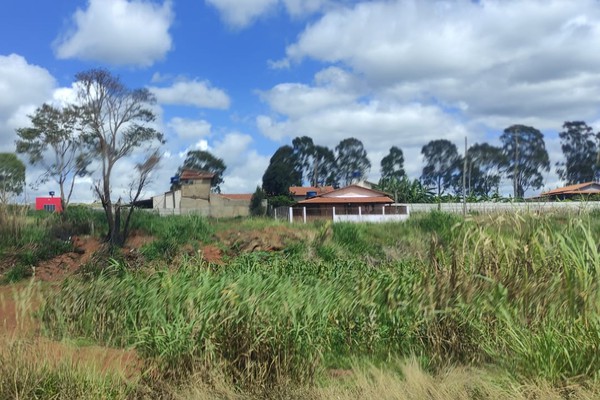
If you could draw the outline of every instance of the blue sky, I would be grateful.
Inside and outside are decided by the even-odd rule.
[[[274,150],[296,136],[309,135],[319,144],[333,147],[342,139],[353,136],[363,141],[373,165],[369,179],[378,180],[380,160],[394,144],[404,150],[407,170],[412,177],[419,177],[422,166],[419,148],[432,139],[446,138],[461,146],[466,135],[471,143],[484,140],[495,144],[503,128],[516,123],[531,125],[543,131],[553,163],[560,158],[560,146],[556,134],[565,120],[584,120],[598,129],[600,120],[600,6],[597,0],[470,1],[466,0],[427,1],[409,0],[367,1],[333,0],[75,0],[57,1],[7,0],[0,17],[0,151],[14,151],[15,129],[28,124],[27,115],[44,102],[56,102],[71,98],[75,73],[97,67],[108,68],[130,87],[147,87],[157,95],[157,126],[167,136],[163,160],[146,195],[164,191],[187,149],[209,149],[228,164],[223,189],[230,193],[251,192],[257,186]],[[134,159],[125,161],[115,173],[115,192],[124,191]],[[91,176],[78,183],[74,201],[92,201]],[[545,176],[547,189],[559,185],[554,169]],[[53,189],[52,183],[29,189],[30,197]],[[41,170],[28,166],[28,181],[34,182]]]

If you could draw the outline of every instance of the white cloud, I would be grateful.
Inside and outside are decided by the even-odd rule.
[[[178,138],[182,140],[196,139],[202,137],[210,135],[211,131],[211,124],[205,120],[195,120],[187,119],[179,117],[174,117],[167,123],[168,127],[174,130]]]
[[[277,4],[279,0],[206,0],[207,3],[215,7],[220,13],[225,22],[234,27],[241,28],[246,26],[262,15],[272,10]]]
[[[188,80],[183,79],[176,82],[170,87],[149,87],[149,90],[155,94],[159,103],[173,105],[184,105],[202,108],[227,109],[230,105],[230,100],[227,94],[222,90],[217,88],[213,88],[208,81]]]
[[[0,55],[0,101],[0,152],[15,152],[14,140],[16,139],[15,129],[29,125],[29,119],[27,115],[31,113],[45,101],[51,97],[56,83],[54,77],[45,69],[35,65],[29,64],[25,58],[16,54],[11,54],[7,56]]]
[[[249,146],[253,140],[250,135],[236,132],[232,132],[225,135],[223,139],[215,142],[212,150],[215,156],[223,159],[226,165],[231,166],[244,164],[245,154]]]
[[[435,106],[416,103],[408,104],[383,104],[375,101],[364,104],[356,103],[351,106],[329,108],[316,112],[278,121],[266,116],[258,116],[257,124],[262,133],[266,136],[276,140],[286,137],[291,138],[306,134],[312,137],[316,142],[330,146],[334,146],[345,138],[355,137],[363,141],[367,148],[373,150],[386,150],[393,145],[401,146],[408,146],[421,145],[442,136],[450,140],[459,140],[469,133],[467,128],[461,123]]]
[[[215,142],[212,151],[214,155],[223,159],[227,167],[224,176],[224,183],[221,188],[223,193],[250,193],[254,191],[257,185],[262,185],[262,176],[268,165],[270,156],[262,156],[254,149],[249,148],[254,141],[250,135],[237,132],[232,132],[225,135],[222,140]]]
[[[209,4],[216,8],[219,12],[223,20],[229,25],[235,28],[243,28],[251,24],[263,16],[276,12],[279,7],[284,8],[292,17],[297,17],[317,12],[333,1],[327,0],[204,0]]]
[[[317,86],[310,86],[305,84],[295,83],[283,83],[276,86],[268,91],[260,93],[262,99],[270,104],[272,109],[279,113],[294,117],[317,112],[323,108],[335,106],[350,105],[356,100],[359,95],[358,89],[359,84],[355,78],[350,74],[336,67],[331,67],[316,74],[315,79]]]
[[[146,67],[163,58],[172,47],[172,39],[169,33],[169,29],[173,20],[171,1],[166,1],[161,5],[141,0],[89,0],[88,6],[86,10],[78,9],[73,16],[73,29],[63,34],[55,41],[56,53],[57,57],[63,59],[76,58],[103,62],[115,65],[130,65]]]
[[[425,143],[442,135],[451,140],[458,140],[468,134],[468,129],[452,115],[447,113],[438,105],[415,101],[409,102],[402,102],[376,94],[366,95],[362,84],[357,78],[337,68],[328,68],[315,74],[315,85],[293,84],[280,84],[268,91],[262,92],[261,96],[276,114],[271,116],[263,115],[258,116],[256,122],[259,129],[264,135],[274,140],[305,135],[309,135],[318,143],[333,147],[340,141],[348,137],[358,137],[370,151],[387,151],[392,145],[403,146],[412,146]]]
[[[229,167],[225,174],[222,189],[222,193],[253,193],[257,186],[262,186],[262,176],[268,165],[270,156],[264,156],[259,154],[256,150],[252,149],[244,153],[244,162],[240,165],[236,165]]]
[[[440,1],[397,0],[364,2],[351,7],[333,9],[315,23],[308,26],[295,43],[287,47],[287,58],[274,63],[283,66],[289,61],[298,62],[307,57],[324,62],[346,65],[365,78],[371,87],[382,95],[384,91],[398,101],[435,101],[445,107],[459,108],[466,117],[477,119],[498,129],[507,122],[515,123],[526,119],[546,123],[538,128],[551,127],[558,129],[563,120],[597,118],[598,110],[593,99],[600,98],[600,8],[595,0],[553,1],[538,0],[526,2],[487,0],[476,2],[464,0]]]

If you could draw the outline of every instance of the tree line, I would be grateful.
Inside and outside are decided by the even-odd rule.
[[[488,143],[474,143],[462,156],[455,144],[445,139],[432,140],[421,148],[424,164],[420,179],[410,180],[405,171],[403,150],[397,146],[392,146],[386,156],[382,158],[380,166],[381,177],[378,183],[379,188],[395,195],[397,202],[421,202],[445,196],[462,196],[464,187],[466,196],[484,198],[499,197],[499,190],[502,178],[512,182],[514,198],[523,198],[527,190],[539,190],[544,184],[544,172],[550,171],[551,166],[543,135],[537,128],[524,125],[512,125],[504,130],[500,137],[500,146],[494,146]],[[370,172],[371,164],[362,142],[355,138],[344,139],[333,149],[315,144],[309,136],[293,138],[292,144],[279,147],[271,158],[262,180],[262,189],[267,197],[286,196],[290,186],[300,186],[305,182],[312,186],[344,186],[363,178]],[[600,179],[600,132],[596,133],[584,121],[566,121],[559,135],[564,159],[555,164],[558,177],[569,185]]]

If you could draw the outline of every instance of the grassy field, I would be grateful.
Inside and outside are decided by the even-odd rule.
[[[293,226],[265,219],[207,220],[197,217],[160,217],[139,213],[132,229],[149,239],[133,253],[101,251],[77,272],[58,282],[46,283],[35,280],[1,286],[0,300],[14,308],[14,329],[0,337],[0,398],[172,398],[447,399],[477,399],[600,398],[600,289],[597,276],[600,271],[600,213],[562,214],[473,215],[466,218],[437,212],[413,215],[405,224],[333,224],[325,222]],[[13,269],[25,270],[70,247],[60,236],[69,233],[103,235],[102,219],[88,210],[78,208],[65,221],[40,215],[20,215],[20,236],[9,243],[0,243],[0,255],[16,264],[3,273],[5,283],[21,277]],[[203,256],[209,248],[218,250],[219,258],[210,262]],[[64,243],[53,252],[43,243]],[[48,351],[48,346],[62,346],[59,352]],[[20,255],[37,248],[29,258]]]

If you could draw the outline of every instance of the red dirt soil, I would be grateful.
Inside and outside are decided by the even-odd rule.
[[[42,281],[59,281],[78,270],[80,266],[88,262],[94,253],[102,247],[100,240],[94,237],[86,236],[74,236],[71,239],[75,251],[60,255],[50,260],[44,261],[34,268],[34,274],[35,278]]]
[[[232,230],[221,232],[217,235],[220,241],[229,248],[234,253],[244,253],[258,251],[280,251],[286,248],[290,243],[309,240],[307,236],[308,231],[296,230],[284,226],[280,227],[271,227],[258,230],[243,231],[237,230]]]
[[[202,248],[201,253],[202,258],[206,261],[210,263],[217,264],[223,264],[222,254],[221,250],[217,247],[213,245],[207,245]]]
[[[72,274],[77,271],[80,267],[90,261],[93,255],[104,246],[99,238],[88,236],[73,236],[71,241],[75,250],[72,252],[62,254],[52,259],[44,261],[35,267],[34,274],[37,279],[43,281],[59,281]],[[155,238],[133,231],[130,235],[122,251],[127,257],[137,252],[142,246],[153,241]]]

